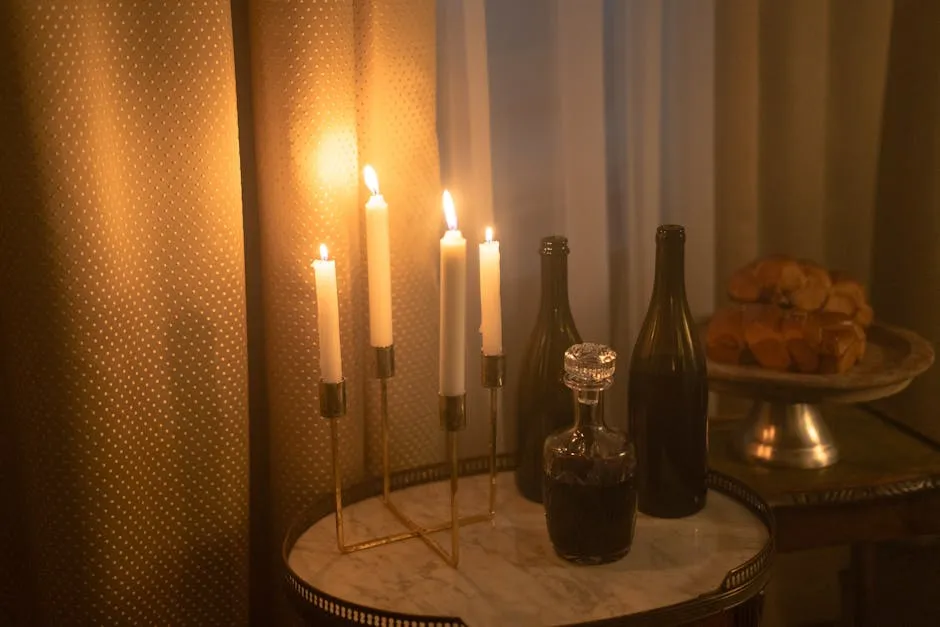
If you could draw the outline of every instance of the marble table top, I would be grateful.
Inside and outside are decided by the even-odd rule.
[[[542,506],[524,500],[517,493],[511,472],[499,475],[496,520],[462,527],[460,563],[456,570],[447,565],[418,538],[346,555],[337,552],[333,515],[318,521],[299,538],[289,555],[289,566],[301,579],[329,595],[373,608],[421,615],[458,616],[471,626],[512,625],[560,625],[620,616],[676,604],[715,590],[729,571],[758,553],[767,541],[768,531],[762,522],[740,503],[718,492],[710,491],[706,507],[692,518],[665,520],[638,515],[636,535],[631,552],[619,562],[598,566],[576,566],[556,557],[547,535]],[[447,519],[449,501],[446,481],[407,488],[393,494],[393,501],[419,524],[430,525]],[[373,498],[344,508],[347,543],[404,530],[378,499]],[[486,511],[488,476],[462,478],[460,486],[461,515]],[[436,537],[443,547],[450,547],[447,531]]]

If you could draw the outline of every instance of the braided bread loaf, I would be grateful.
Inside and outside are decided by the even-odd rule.
[[[734,303],[716,312],[709,324],[706,339],[707,355],[715,362],[735,364],[756,364],[772,370],[828,374],[845,372],[864,356],[866,345],[866,329],[873,321],[873,313],[861,284],[843,274],[829,271],[817,264],[780,255],[758,259],[738,270],[729,281],[728,292]]]

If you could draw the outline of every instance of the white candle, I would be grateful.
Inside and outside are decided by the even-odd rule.
[[[484,355],[497,355],[502,353],[502,334],[500,280],[500,253],[499,242],[493,240],[493,229],[487,226],[485,241],[479,245],[481,318],[482,350]]]
[[[337,287],[335,261],[328,259],[328,251],[325,245],[321,244],[320,249],[321,259],[313,261],[315,273],[317,301],[317,316],[321,378],[328,383],[339,383],[343,379],[342,370]]]
[[[379,192],[378,177],[372,166],[368,165],[364,168],[365,181],[372,194],[366,205],[367,256],[370,322],[370,342],[373,347],[385,347],[393,345],[390,258],[388,206],[383,197]]]
[[[446,191],[443,194],[443,203],[448,229],[440,241],[440,313],[439,394],[449,396],[458,396],[466,393],[465,363],[466,357],[466,241],[457,227],[456,213],[450,192]]]

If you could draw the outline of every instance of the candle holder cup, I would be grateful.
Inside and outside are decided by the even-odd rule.
[[[346,399],[345,380],[338,383],[319,382],[319,405],[321,417],[330,421],[330,435],[336,511],[335,524],[338,551],[345,554],[416,538],[421,540],[451,566],[457,567],[459,560],[459,531],[461,526],[493,520],[495,514],[496,494],[499,391],[503,386],[505,371],[505,360],[502,354],[481,356],[481,383],[489,392],[489,471],[490,479],[488,508],[485,513],[460,516],[458,499],[459,475],[458,435],[467,426],[466,395],[440,395],[438,401],[441,428],[445,434],[448,464],[450,469],[450,519],[431,525],[420,525],[397,507],[392,500],[389,437],[388,383],[395,373],[394,346],[376,347],[375,375],[380,384],[380,425],[382,449],[382,470],[383,480],[382,503],[407,530],[350,544],[345,543],[342,489],[342,473],[339,462],[339,438],[337,420],[346,415]],[[433,538],[432,534],[450,530],[451,547],[449,553]]]

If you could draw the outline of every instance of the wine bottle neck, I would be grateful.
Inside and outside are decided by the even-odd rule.
[[[567,259],[562,253],[552,255],[543,255],[541,263],[541,311],[543,315],[558,316],[570,316],[570,307],[568,293],[568,282]]]
[[[653,298],[685,297],[684,260],[684,243],[683,239],[668,237],[657,240],[655,275],[653,293]]]

